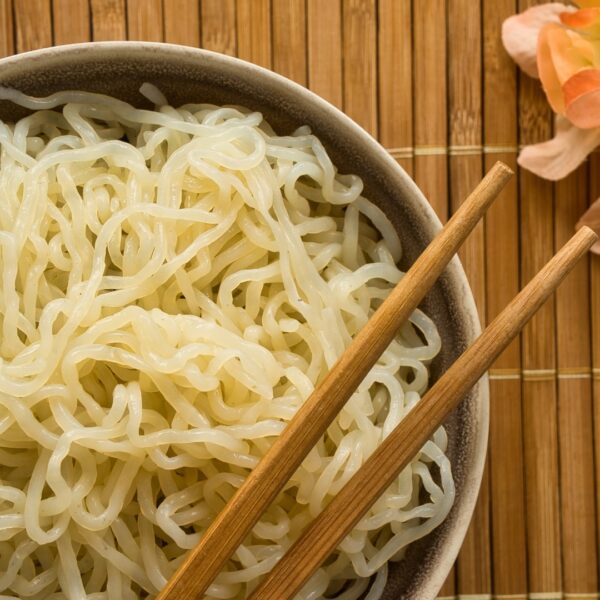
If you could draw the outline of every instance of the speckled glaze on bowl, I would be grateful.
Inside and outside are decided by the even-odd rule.
[[[440,223],[427,201],[406,173],[371,136],[337,109],[297,84],[252,64],[210,52],[173,45],[136,42],[106,42],[66,46],[32,52],[0,60],[0,85],[9,86],[33,95],[44,96],[59,90],[74,89],[108,93],[140,106],[149,106],[138,90],[142,83],[151,82],[157,85],[174,105],[192,102],[233,103],[260,110],[278,133],[288,133],[306,123],[322,141],[341,172],[356,173],[363,178],[366,195],[384,210],[400,233],[404,249],[404,267],[412,262],[440,228]],[[449,450],[456,486],[456,501],[446,521],[428,536],[411,545],[402,561],[392,566],[384,596],[386,600],[398,599],[427,600],[435,598],[459,551],[474,507],[483,471],[488,433],[488,384],[484,377],[448,419]],[[431,366],[434,379],[448,367],[481,330],[470,288],[458,259],[454,259],[424,302],[423,307],[438,325],[443,341],[442,352]],[[0,102],[0,119],[11,121],[27,113],[7,102]]]

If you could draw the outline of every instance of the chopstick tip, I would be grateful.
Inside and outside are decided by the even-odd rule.
[[[507,176],[507,177],[511,177],[514,173],[513,169],[512,169],[505,163],[501,161],[496,161],[496,162],[493,167],[493,169],[498,170],[496,171],[501,172]]]
[[[588,243],[590,247],[596,242],[598,241],[599,237],[597,233],[592,229],[586,225],[582,225],[578,230],[577,235],[584,239]]]

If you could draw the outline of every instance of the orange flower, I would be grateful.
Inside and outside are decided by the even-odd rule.
[[[578,7],[554,2],[533,7],[506,20],[503,25],[502,37],[506,49],[527,74],[533,77],[539,77],[553,110],[557,113],[556,138],[547,142],[526,147],[519,157],[519,164],[545,178],[553,180],[561,179],[575,169],[600,142],[600,0],[578,0]]]
[[[600,0],[577,0],[577,7],[556,3],[545,4],[533,7],[506,20],[503,25],[502,40],[508,52],[527,74],[533,77],[539,77],[553,110],[557,113],[554,138],[546,142],[527,146],[521,152],[518,159],[519,165],[546,179],[555,180],[563,178],[579,166],[596,146],[600,145]],[[600,199],[598,199],[582,217],[577,226],[586,224],[600,233]],[[600,242],[592,250],[600,255]]]

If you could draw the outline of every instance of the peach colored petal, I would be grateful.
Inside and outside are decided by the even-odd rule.
[[[556,119],[555,137],[549,141],[525,147],[520,154],[518,160],[519,165],[541,177],[550,180],[557,180],[561,179],[570,173],[582,163],[590,152],[600,145],[600,129],[580,129],[571,124],[566,118],[558,115]]]
[[[553,58],[553,49],[555,49],[559,40],[565,41],[564,37],[566,34],[562,27],[553,24],[549,24],[542,28],[539,35],[537,50],[537,63],[539,76],[549,101],[554,111],[558,113],[564,113],[565,106],[561,82],[559,78]]]
[[[564,97],[567,104],[572,102],[580,96],[596,89],[600,87],[600,69],[587,69],[578,72],[567,80],[563,86]]]
[[[588,43],[580,35],[561,26],[554,24],[548,24],[542,28],[539,35],[537,56],[539,73],[541,81],[550,103],[555,112],[563,114],[566,107],[562,85],[580,70],[589,69],[592,65],[582,50]]]
[[[562,85],[574,74],[580,70],[589,68],[592,66],[586,57],[582,55],[581,46],[588,44],[580,34],[555,25],[549,25],[540,33],[540,39],[547,30],[547,41],[556,73]]]
[[[505,20],[502,27],[502,41],[507,51],[524,72],[533,77],[538,77],[536,57],[537,40],[541,28],[548,23],[560,23],[560,13],[567,12],[573,12],[577,8],[558,3],[548,3],[532,7],[521,13]]]
[[[593,203],[576,224],[576,229],[579,229],[584,226],[587,226],[594,230],[597,234],[600,234],[600,198]],[[592,252],[596,254],[600,254],[600,241],[597,241],[591,249]]]
[[[589,34],[585,33],[580,35],[576,35],[572,37],[573,48],[586,63],[588,67],[600,68],[600,36],[598,40],[594,40]],[[598,32],[600,35],[600,28]]]
[[[594,29],[600,26],[600,6],[598,7],[586,8],[573,12],[560,13],[560,19],[562,23],[569,27],[588,30],[589,29]]]
[[[587,69],[576,74],[569,79],[563,86],[563,91],[566,107],[565,116],[570,120],[572,124],[581,129],[587,129],[600,127],[600,69]]]

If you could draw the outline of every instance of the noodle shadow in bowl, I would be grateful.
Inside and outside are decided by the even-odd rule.
[[[374,139],[334,107],[298,85],[252,64],[206,51],[170,45],[135,42],[107,42],[59,47],[29,53],[1,60],[0,85],[12,87],[31,95],[42,96],[66,89],[107,93],[140,106],[151,107],[138,90],[143,83],[150,82],[159,87],[174,106],[194,102],[242,105],[261,112],[278,133],[285,134],[307,124],[323,143],[340,172],[359,174],[365,185],[365,194],[383,210],[400,233],[403,244],[403,269],[411,264],[440,227],[439,220],[412,180]],[[409,546],[403,559],[392,565],[383,598],[389,600],[401,598],[420,600],[435,597],[456,558],[474,508],[484,466],[488,429],[488,380],[482,379],[445,423],[449,438],[448,452],[456,485],[456,500],[447,519],[434,531]],[[479,321],[471,292],[459,261],[455,258],[421,306],[435,322],[442,338],[442,350],[431,365],[431,373],[434,381],[479,333]],[[0,101],[0,119],[14,121],[27,112],[6,101]]]

